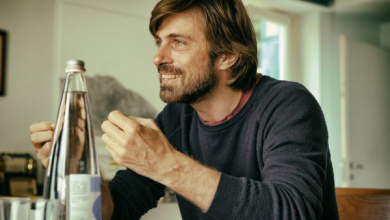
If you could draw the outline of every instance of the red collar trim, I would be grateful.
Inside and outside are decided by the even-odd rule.
[[[262,76],[262,74],[258,74],[256,78],[256,82],[253,87],[249,90],[243,93],[238,104],[235,109],[221,120],[215,121],[207,121],[203,119],[200,116],[200,118],[206,126],[207,125],[217,125],[222,123],[228,120],[233,117],[236,113],[238,113],[241,109],[246,103],[249,99],[254,89],[260,80],[260,79]]]

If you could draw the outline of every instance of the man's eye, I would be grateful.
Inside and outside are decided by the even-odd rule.
[[[176,39],[175,44],[180,47],[185,45],[183,41],[177,40]]]
[[[155,43],[158,48],[161,47],[162,42],[160,41],[156,41]]]

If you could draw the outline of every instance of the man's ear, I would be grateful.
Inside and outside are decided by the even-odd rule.
[[[226,70],[233,66],[236,62],[238,59],[239,54],[236,52],[232,53],[234,54],[223,54],[218,57],[215,63],[215,68],[218,70]]]

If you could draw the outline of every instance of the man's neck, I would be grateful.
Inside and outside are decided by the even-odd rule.
[[[200,117],[204,120],[209,121],[219,121],[223,119],[234,110],[237,106],[239,102],[242,95],[242,91],[235,91],[225,84],[219,84],[214,89],[206,98],[198,102],[191,105],[197,112]]]

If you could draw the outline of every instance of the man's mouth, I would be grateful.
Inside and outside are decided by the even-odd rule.
[[[161,80],[173,80],[178,78],[182,75],[183,71],[179,68],[175,68],[175,67],[171,65],[163,64],[164,65],[160,65],[157,67],[161,78]]]
[[[161,74],[161,78],[164,79],[174,79],[179,78],[180,75],[168,74]]]

